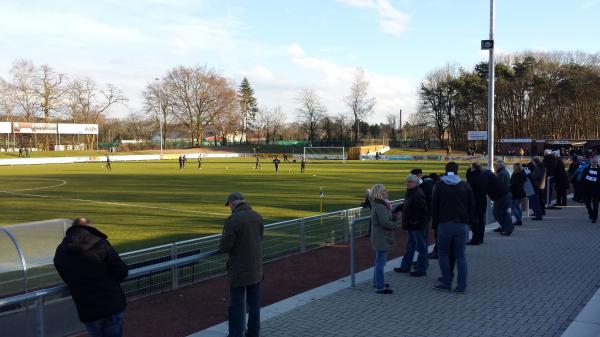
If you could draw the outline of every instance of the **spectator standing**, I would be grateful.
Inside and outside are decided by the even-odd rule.
[[[510,173],[506,170],[503,159],[496,162],[496,175],[490,175],[496,178],[489,179],[489,187],[488,194],[494,203],[493,206],[493,213],[494,217],[501,226],[495,230],[505,236],[510,236],[514,229],[511,217],[509,213],[509,210],[511,206],[511,200],[509,191],[510,183]]]
[[[555,182],[555,187],[557,200],[556,205],[559,206],[567,206],[567,191],[569,187],[570,183],[569,182],[569,178],[565,166],[564,162],[560,157],[556,157]],[[555,156],[559,154],[555,153]]]
[[[386,188],[381,184],[376,184],[371,189],[370,199],[372,203],[371,216],[371,222],[372,226],[371,235],[371,242],[375,255],[373,285],[377,294],[392,294],[393,292],[384,281],[384,270],[387,260],[389,250],[395,245],[394,230],[399,226],[399,221],[394,221],[391,210],[385,203],[388,197]]]
[[[527,180],[527,177],[520,162],[513,165],[513,172],[510,179],[510,188],[509,188],[511,196],[511,213],[515,216],[516,220],[515,225],[520,226],[522,225],[522,213],[521,204],[522,200],[526,197],[524,186]]]
[[[538,193],[531,178],[532,174],[531,169],[527,166],[523,167],[523,171],[526,177],[525,183],[523,185],[523,190],[525,194],[529,201],[529,205],[533,211],[534,215],[533,220],[543,220],[540,204],[538,197]]]
[[[471,240],[466,244],[475,246],[483,243],[486,221],[487,200],[488,180],[488,176],[484,174],[480,165],[476,163],[472,163],[466,174],[467,181],[471,188],[474,196],[475,208],[473,221],[470,225],[473,233]]]
[[[583,200],[581,188],[581,182],[578,178],[578,173],[579,168],[583,163],[585,161],[583,156],[573,156],[573,160],[569,166],[568,172],[569,178],[573,186],[574,194],[572,200],[577,202],[581,202]]]
[[[402,228],[408,231],[408,239],[406,245],[406,249],[399,268],[394,268],[395,272],[406,273],[410,272],[410,275],[416,277],[426,276],[426,272],[428,267],[428,251],[427,237],[425,232],[427,229],[429,221],[429,208],[427,204],[425,195],[419,185],[421,179],[417,176],[412,174],[407,177],[406,183],[407,185],[407,191],[402,211]],[[419,254],[415,271],[411,272],[415,251]]]
[[[540,210],[542,216],[545,215],[545,193],[547,173],[546,168],[543,164],[539,157],[534,157],[531,163],[529,168],[531,172],[530,179],[536,192],[537,198],[539,202]]]
[[[248,318],[247,329],[245,336],[252,337],[258,337],[260,330],[260,285],[263,278],[262,257],[262,245],[264,229],[263,218],[248,205],[240,192],[233,192],[228,197],[225,205],[231,209],[232,215],[225,221],[219,250],[229,256],[227,264],[230,292],[228,314],[229,337],[244,337],[245,303],[247,304],[249,314]]]
[[[598,156],[594,156],[590,162],[590,166],[584,169],[583,174],[583,187],[585,198],[585,202],[589,217],[592,223],[596,223],[598,219],[598,210],[600,198],[600,169],[598,165],[599,160]]]
[[[462,181],[458,174],[458,165],[454,162],[449,162],[446,166],[446,175],[434,187],[432,199],[432,223],[437,230],[439,263],[442,275],[441,283],[433,287],[437,290],[451,291],[453,279],[450,268],[449,251],[454,251],[457,265],[457,286],[455,291],[462,293],[466,292],[467,282],[467,263],[465,255],[468,226],[472,221],[475,208],[473,194],[468,184]]]
[[[128,275],[128,268],[108,241],[106,235],[91,225],[91,220],[84,218],[76,218],[68,230],[61,244],[57,247],[54,259],[54,264],[60,276],[68,287],[76,307],[79,319],[85,325],[86,329],[91,337],[120,337],[123,333],[123,320],[127,302],[120,284]]]

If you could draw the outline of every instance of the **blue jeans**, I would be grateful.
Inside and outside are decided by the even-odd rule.
[[[521,199],[515,200],[516,199],[512,199],[511,202],[511,212],[515,217],[517,222],[521,222],[522,220]]]
[[[438,226],[438,259],[442,276],[442,285],[446,287],[450,288],[452,284],[453,278],[450,267],[449,254],[451,250],[455,254],[457,270],[457,288],[462,289],[466,289],[467,283],[467,263],[465,254],[467,237],[469,233],[468,225],[459,223],[440,223]]]
[[[374,272],[373,285],[377,290],[381,290],[385,288],[384,275],[384,268],[387,261],[388,251],[375,251],[375,257]]]
[[[416,269],[417,272],[426,272],[428,265],[428,247],[426,239],[425,231],[421,230],[409,230],[408,233],[408,237],[406,247],[406,251],[402,259],[400,268],[404,270],[410,270],[413,262],[415,251],[419,252]]]
[[[88,333],[92,337],[121,337],[123,333],[123,324],[124,312],[102,319],[91,322],[85,323],[84,324]]]
[[[507,233],[512,233],[514,228],[510,214],[507,212],[510,207],[510,197],[508,193],[506,195],[497,200],[494,201],[493,208],[493,213],[494,217],[498,222],[504,231],[509,232]]]
[[[230,288],[230,301],[228,311],[228,315],[229,337],[243,337],[244,333],[245,309],[244,300],[246,300],[248,307],[248,320],[246,336],[253,337],[258,337],[260,329],[260,283],[248,286],[236,287]]]

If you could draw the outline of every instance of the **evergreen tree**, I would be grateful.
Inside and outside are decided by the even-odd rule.
[[[243,125],[243,130],[245,135],[247,136],[247,132],[249,128],[253,127],[256,119],[256,114],[258,111],[256,98],[254,96],[254,91],[250,84],[245,76],[240,85],[238,92],[240,108],[240,111],[242,115]]]

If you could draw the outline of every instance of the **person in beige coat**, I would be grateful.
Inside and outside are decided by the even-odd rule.
[[[375,252],[374,274],[373,283],[376,293],[383,294],[392,294],[393,292],[384,281],[384,268],[387,261],[389,250],[395,245],[394,231],[400,224],[400,220],[394,220],[391,210],[385,203],[388,198],[387,191],[383,184],[376,184],[371,189],[370,197],[372,202],[371,217],[371,239],[372,247]]]

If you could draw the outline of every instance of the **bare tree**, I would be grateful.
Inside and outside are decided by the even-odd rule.
[[[36,69],[34,80],[34,91],[43,114],[43,119],[45,123],[49,123],[51,116],[50,117],[51,112],[56,112],[60,110],[63,103],[62,98],[66,92],[66,88],[63,82],[67,78],[64,74],[55,72],[50,66],[45,64]],[[47,151],[49,149],[50,135],[46,135],[44,147]]]
[[[44,64],[37,69],[34,79],[34,91],[37,96],[40,103],[40,107],[43,113],[44,122],[49,123],[51,118],[50,114],[52,111],[56,112],[60,110],[62,104],[61,99],[66,92],[64,82],[66,78],[64,74],[56,72],[48,65]]]
[[[104,89],[99,89],[94,81],[88,78],[81,80],[76,80],[69,84],[66,95],[65,111],[68,118],[75,123],[98,124],[100,120],[111,106],[123,103],[128,100],[117,87],[108,83]],[[88,147],[93,149],[93,145],[96,140],[95,135],[87,136]]]
[[[354,141],[358,143],[360,136],[360,122],[372,113],[376,102],[375,97],[368,97],[367,91],[369,84],[363,69],[357,68],[355,71],[353,82],[350,89],[350,94],[345,99],[346,104],[350,109],[354,122],[353,130],[354,132]]]
[[[155,81],[147,84],[146,88],[142,93],[144,100],[144,110],[158,126],[159,129],[162,124],[163,141],[166,139],[174,112],[174,103],[167,84],[164,80],[159,81],[161,82]]]
[[[264,132],[266,141],[267,143],[274,142],[278,134],[281,136],[284,134],[282,130],[285,125],[286,117],[282,110],[281,106],[276,106],[271,109],[265,107],[261,107],[258,111],[257,118],[258,124]]]
[[[390,113],[386,115],[386,119],[387,123],[385,126],[386,132],[387,132],[390,139],[395,141],[396,139],[397,141],[398,129],[398,116],[395,114]]]
[[[17,60],[12,66],[10,73],[12,76],[15,93],[14,98],[16,103],[17,113],[26,121],[34,121],[36,111],[39,105],[39,101],[34,89],[35,73],[35,67],[31,61],[21,60]]]
[[[14,110],[16,105],[15,94],[15,89],[13,85],[9,82],[1,78],[0,79],[0,113],[4,115],[6,121],[12,121],[12,114]]]
[[[180,66],[171,70],[164,79],[169,89],[168,91],[175,106],[174,115],[177,119],[189,129],[192,140],[192,145],[196,139],[198,145],[201,144],[204,129],[212,124],[218,115],[233,110],[233,105],[237,103],[237,94],[235,88],[222,76],[214,70],[203,67],[190,67]]]
[[[308,134],[308,140],[313,143],[316,139],[316,132],[322,118],[327,111],[326,107],[322,104],[319,96],[311,89],[302,89],[296,99],[298,106],[296,110],[298,120]]]

